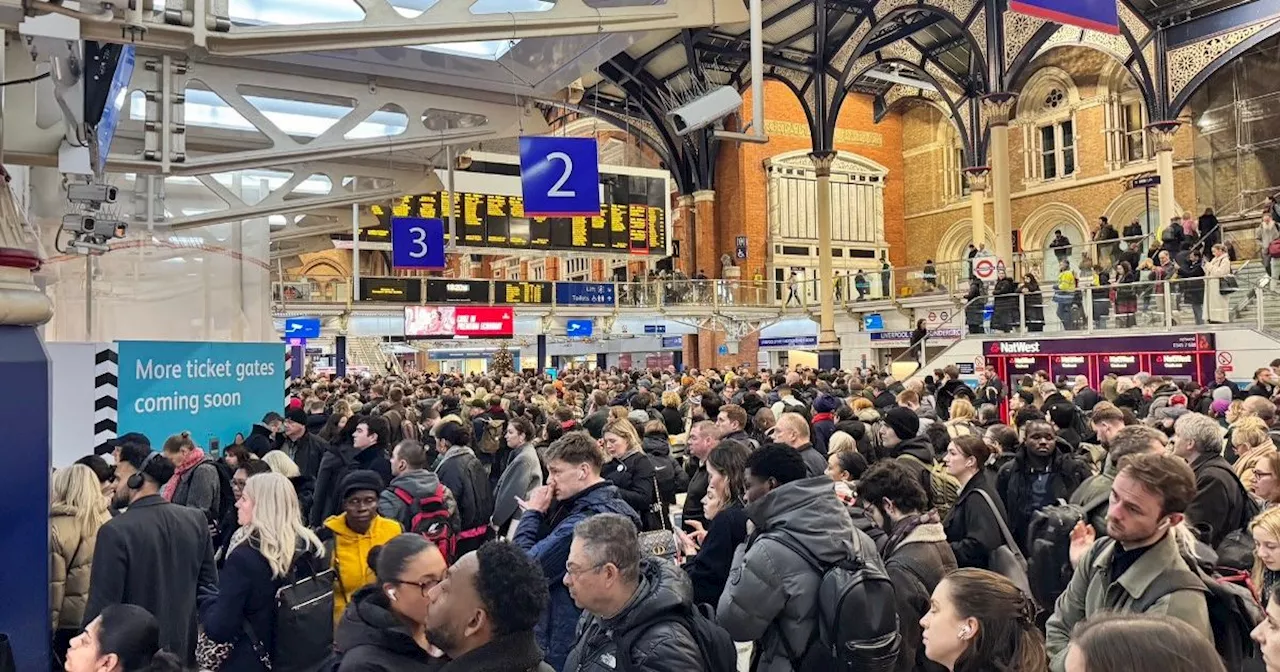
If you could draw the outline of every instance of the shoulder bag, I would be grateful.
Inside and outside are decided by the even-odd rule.
[[[988,563],[988,569],[1007,578],[1017,586],[1027,597],[1033,599],[1028,576],[1028,563],[1018,547],[997,508],[988,493],[979,488],[975,488],[976,494],[980,495],[987,504],[1000,529],[1004,544],[990,552]]]

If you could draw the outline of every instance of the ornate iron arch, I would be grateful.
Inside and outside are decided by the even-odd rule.
[[[1238,29],[1252,34],[1237,41],[1229,34],[1222,36],[1228,43],[1235,42],[1189,77],[1174,70],[1180,66],[1189,70],[1195,67],[1197,60],[1203,60],[1206,54],[1214,51],[1195,51],[1211,49],[1216,38],[1211,38],[1169,50],[1167,58],[1169,62],[1168,94],[1171,99],[1169,103],[1167,118],[1176,119],[1189,102],[1191,97],[1209,78],[1250,49],[1280,33],[1280,20],[1273,20],[1258,27],[1246,26]],[[1179,63],[1184,57],[1187,63]],[[1181,56],[1185,49],[1187,56]]]

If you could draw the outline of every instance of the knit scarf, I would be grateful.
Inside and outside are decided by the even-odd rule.
[[[894,524],[882,554],[887,557],[920,525],[940,522],[939,514],[932,510],[927,512],[906,517]]]
[[[205,458],[205,454],[202,449],[196,448],[190,452],[187,459],[182,464],[177,466],[174,474],[168,482],[164,485],[162,492],[163,498],[168,501],[172,501],[174,495],[177,487],[183,475],[202,463]]]

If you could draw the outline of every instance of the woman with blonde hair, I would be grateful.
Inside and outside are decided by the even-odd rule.
[[[288,479],[294,488],[302,511],[309,511],[314,497],[314,479],[307,475],[300,472],[298,465],[285,453],[279,450],[273,450],[264,455],[262,461],[269,465],[273,473],[277,473]]]
[[[1280,508],[1273,507],[1256,516],[1249,525],[1248,529],[1255,543],[1255,560],[1252,570],[1252,582],[1256,595],[1265,607],[1267,597],[1272,594],[1272,588],[1280,583]]]
[[[1251,490],[1255,481],[1254,468],[1264,454],[1276,452],[1275,444],[1271,441],[1266,424],[1259,418],[1251,416],[1239,420],[1233,427],[1231,434],[1232,448],[1238,458],[1232,467],[1246,489]]]
[[[98,530],[109,520],[108,501],[103,495],[97,476],[88,466],[77,464],[53,473],[50,516],[50,598],[55,656],[62,661],[72,639],[80,632],[88,597],[92,562]]]
[[[601,444],[610,459],[602,469],[602,476],[617,487],[619,496],[638,513],[642,522],[642,531],[662,530],[666,507],[660,501],[657,490],[656,472],[651,459],[643,450],[640,437],[633,424],[624,416],[620,419],[612,419],[604,426]]]
[[[1251,493],[1264,501],[1264,508],[1268,509],[1280,502],[1280,451],[1262,452],[1262,454],[1253,466]]]
[[[239,523],[246,533],[246,540],[229,553],[224,567],[219,573],[219,589],[216,595],[199,600],[199,620],[202,627],[201,639],[215,643],[234,644],[218,669],[255,672],[268,670],[260,661],[246,626],[250,626],[261,651],[275,650],[275,619],[276,593],[295,573],[316,574],[326,571],[324,546],[316,535],[304,525],[295,491],[287,478],[279,473],[263,473],[249,478],[236,505]]]

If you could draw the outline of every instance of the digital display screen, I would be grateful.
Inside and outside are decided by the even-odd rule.
[[[572,319],[567,321],[566,330],[566,335],[571,338],[583,338],[590,337],[593,332],[593,321],[589,319]]]
[[[422,299],[422,283],[420,279],[414,278],[384,278],[364,278],[360,279],[359,296],[359,301],[375,301],[405,303],[420,303]]]
[[[522,197],[456,191],[451,204],[444,191],[403,197],[389,205],[375,205],[370,208],[382,227],[388,227],[392,217],[447,218],[456,210],[458,245],[470,247],[488,247],[508,249],[578,251],[605,253],[666,256],[668,243],[667,228],[667,179],[627,175],[612,175],[603,185],[604,198],[599,216],[559,217],[526,217]]]
[[[514,309],[504,307],[457,306],[407,306],[405,310],[405,337],[412,339],[435,339],[512,338],[514,330]]]
[[[553,283],[544,281],[494,281],[494,304],[511,305],[531,304],[544,305],[552,304],[553,292]]]
[[[426,283],[426,303],[474,303],[485,304],[489,303],[489,282],[485,280],[427,279]]]

